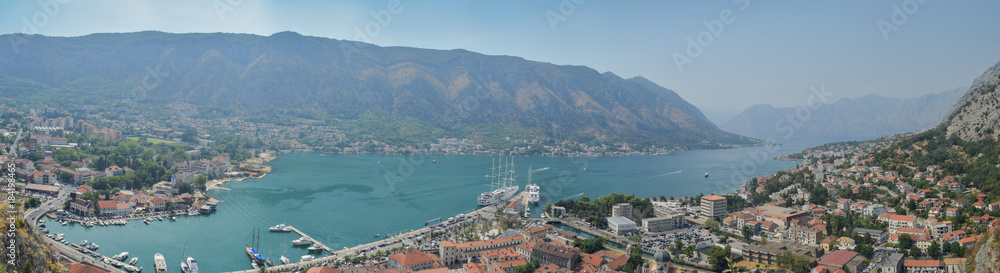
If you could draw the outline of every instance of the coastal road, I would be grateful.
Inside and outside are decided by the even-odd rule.
[[[416,237],[421,233],[431,231],[432,226],[428,226],[423,228],[407,232],[381,240],[357,246],[336,251],[333,255],[314,259],[313,261],[292,263],[267,268],[264,272],[291,272],[301,268],[307,268],[319,266],[325,263],[331,264],[342,258],[359,254],[361,250],[376,247],[381,244],[384,244],[398,240],[402,241],[411,236]],[[489,205],[488,207],[482,207],[473,211],[463,214],[463,215],[474,219],[480,217],[488,219],[492,218],[497,208]],[[262,272],[258,269],[250,269],[252,270],[234,271],[229,273],[253,273]],[[321,244],[323,242],[315,242]],[[520,193],[523,195],[526,193]]]
[[[117,273],[124,273],[126,272],[103,263],[96,259],[86,255],[48,237],[39,231],[37,225],[38,220],[50,211],[59,209],[68,197],[70,192],[75,189],[69,187],[63,186],[60,191],[54,199],[41,205],[37,208],[26,211],[24,218],[29,226],[31,232],[38,238],[55,249],[58,255],[70,260],[86,264],[109,271]]]

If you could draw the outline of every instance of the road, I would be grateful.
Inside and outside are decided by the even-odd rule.
[[[63,186],[57,196],[57,197],[44,203],[37,208],[26,211],[24,219],[28,224],[32,233],[42,241],[56,249],[57,254],[70,260],[87,264],[99,268],[113,272],[120,273],[126,272],[103,263],[98,260],[86,255],[50,238],[46,237],[45,234],[38,231],[37,222],[41,218],[48,212],[59,209],[65,201],[69,198],[69,194],[75,190],[75,188]]]

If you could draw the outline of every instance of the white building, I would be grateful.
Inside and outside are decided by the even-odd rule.
[[[635,222],[629,219],[620,216],[618,217],[606,217],[609,228],[613,230],[615,234],[621,235],[625,234],[629,232],[635,232],[637,227]]]

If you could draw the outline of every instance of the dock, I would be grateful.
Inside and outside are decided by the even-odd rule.
[[[325,251],[335,255],[337,253],[332,249],[330,248],[318,241],[314,239],[298,229],[293,226],[285,226],[289,228],[293,231],[293,232],[305,238],[310,241],[315,245],[320,247],[321,248]]]
[[[296,269],[319,266],[325,263],[333,263],[342,258],[357,255],[363,249],[376,246],[400,239],[415,235],[421,232],[428,231],[432,228],[430,226],[407,232],[402,232],[377,241],[335,251],[315,240],[301,231],[291,226],[288,226],[296,233],[323,247],[323,249],[333,254],[331,256],[319,257],[307,262],[295,262],[283,265],[268,267],[265,269],[253,269],[238,271],[233,271],[229,273],[247,273],[270,272],[291,272]],[[464,215],[472,217],[482,217],[487,218],[492,217],[494,211],[497,209],[496,206],[487,206],[468,211]],[[522,198],[523,192],[514,198]]]

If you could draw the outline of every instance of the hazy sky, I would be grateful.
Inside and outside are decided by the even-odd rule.
[[[492,55],[510,55],[556,64],[585,65],[602,72],[610,71],[623,77],[642,76],[673,90],[692,103],[710,112],[740,109],[762,102],[784,107],[804,104],[811,93],[810,86],[823,86],[837,98],[872,94],[906,98],[968,86],[974,78],[1000,59],[999,15],[1000,1],[945,1],[923,0],[897,1],[625,1],[563,0],[449,1],[413,0],[388,1],[220,0],[44,0],[40,1],[3,1],[0,5],[0,33],[36,33],[59,36],[76,36],[99,32],[129,32],[149,30],[172,32],[228,32],[266,35],[287,30],[309,35],[352,40],[365,38],[378,45],[447,49],[460,48]],[[687,58],[679,70],[677,56]],[[369,33],[359,37],[358,30]]]

